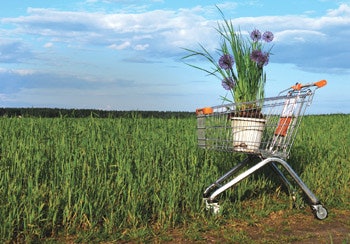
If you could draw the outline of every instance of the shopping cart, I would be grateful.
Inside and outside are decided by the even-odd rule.
[[[251,102],[243,103],[235,103],[199,109],[196,110],[197,118],[197,129],[198,145],[200,148],[244,153],[247,157],[218,179],[205,190],[203,196],[207,208],[217,213],[221,210],[217,200],[218,195],[237,184],[244,179],[265,165],[269,165],[277,174],[293,195],[292,198],[295,199],[294,188],[289,179],[293,179],[306,195],[310,203],[310,206],[316,218],[321,220],[326,218],[328,214],[326,210],[317,198],[304,183],[290,165],[285,161],[289,156],[291,148],[297,133],[298,128],[307,107],[311,105],[315,91],[327,84],[326,80],[304,85],[298,83],[295,85],[281,92],[278,96]],[[237,175],[246,165],[248,169]],[[288,179],[284,174],[285,170],[290,176]]]

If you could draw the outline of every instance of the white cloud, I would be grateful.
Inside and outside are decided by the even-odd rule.
[[[149,44],[142,44],[144,45],[139,44],[135,46],[134,49],[139,51],[144,50],[146,50],[149,46]]]
[[[215,31],[216,21],[203,17],[210,10],[198,6],[192,9],[180,9],[176,11],[166,10],[156,10],[138,13],[119,13],[113,14],[98,12],[84,12],[60,11],[51,9],[29,8],[28,15],[15,18],[4,18],[1,22],[18,26],[12,30],[14,35],[27,34],[67,43],[75,46],[86,45],[95,45],[116,50],[144,51],[149,54],[167,58],[182,54],[182,47],[195,48],[199,42],[213,51],[218,44],[218,40]],[[335,58],[341,53],[349,50],[347,43],[350,38],[350,34],[347,30],[350,25],[350,5],[342,4],[336,9],[330,10],[322,17],[304,17],[306,15],[245,17],[233,19],[233,23],[243,31],[249,31],[255,28],[273,31],[276,37],[274,50],[276,54],[270,62],[293,62],[300,66],[314,66],[317,62],[303,62],[305,56],[312,57],[316,60],[326,56]],[[350,64],[340,63],[344,61],[338,60],[329,60],[327,67],[339,65],[350,69]],[[288,54],[288,50],[294,50],[293,58]],[[43,46],[48,47],[52,46],[51,42],[46,42]],[[229,8],[235,8],[236,4],[231,4]],[[216,8],[210,8],[211,11]]]
[[[128,41],[126,41],[118,45],[116,44],[109,45],[108,47],[115,50],[122,50],[127,48],[131,46],[131,43]]]
[[[10,69],[0,68],[0,74],[13,74],[22,76],[31,75],[37,72],[35,70],[25,69]]]
[[[293,43],[304,42],[302,43],[309,42],[318,42],[321,40],[326,40],[327,36],[327,35],[321,32],[317,31],[310,30],[296,29],[288,29],[290,30],[280,31],[275,34],[275,41],[278,42],[283,43],[281,42],[289,43]]]
[[[51,42],[47,42],[49,43],[45,43],[44,46],[46,48],[50,48],[54,46],[55,45]]]
[[[332,9],[328,11],[328,16],[333,17],[344,15],[346,16],[350,16],[350,6],[346,4],[341,4],[338,9]]]
[[[19,70],[14,70],[11,72],[16,73],[22,76],[31,75],[36,73],[37,72],[33,70],[23,69],[17,69]]]

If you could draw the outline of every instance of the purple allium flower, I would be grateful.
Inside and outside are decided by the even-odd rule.
[[[258,65],[260,67],[261,67],[268,64],[269,60],[269,55],[268,53],[264,53],[260,50],[254,50],[251,54],[250,56],[251,60],[255,61]]]
[[[251,60],[256,61],[254,62],[258,62],[263,54],[261,50],[253,50],[250,56]]]
[[[269,63],[269,54],[265,52],[265,53],[262,54],[259,60],[258,64],[260,67],[265,66]]]
[[[268,31],[266,31],[265,33],[264,31],[263,37],[262,37],[264,41],[269,42],[271,42],[274,38],[274,36],[272,32]]]
[[[219,60],[219,64],[220,68],[227,70],[227,69],[231,69],[233,65],[234,61],[234,57],[231,55],[229,54],[225,54],[221,56]]]
[[[230,90],[234,88],[236,83],[235,82],[233,78],[231,77],[227,78],[227,77],[222,80],[222,85],[225,90]]]
[[[251,39],[255,42],[259,41],[261,38],[261,34],[259,30],[255,29],[250,33],[250,35]]]

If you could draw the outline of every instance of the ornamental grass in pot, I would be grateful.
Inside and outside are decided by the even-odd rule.
[[[220,46],[217,51],[217,55],[213,56],[203,45],[199,44],[200,50],[184,49],[190,53],[183,58],[185,59],[196,56],[206,59],[213,66],[210,70],[191,64],[187,64],[195,68],[203,71],[218,78],[221,82],[222,86],[227,92],[226,96],[221,96],[223,102],[230,103],[227,108],[234,108],[227,113],[232,121],[233,145],[236,151],[251,152],[256,152],[259,148],[261,139],[264,128],[265,120],[261,111],[264,97],[264,89],[266,81],[266,74],[263,69],[269,62],[272,46],[265,52],[266,45],[273,41],[274,36],[272,32],[267,31],[262,34],[259,30],[255,29],[250,33],[249,37],[243,35],[240,30],[235,29],[231,20],[227,20],[219,8],[223,21],[218,23],[217,31],[220,38]]]

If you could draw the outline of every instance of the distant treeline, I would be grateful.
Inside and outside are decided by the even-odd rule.
[[[181,118],[189,117],[195,114],[191,112],[184,112],[162,111],[114,111],[91,109],[72,109],[50,108],[0,108],[0,117],[37,117],[54,118],[58,117],[79,118],[91,117],[102,118],[107,118],[130,117],[140,117],[145,118],[149,117],[164,118],[170,118],[174,117]]]

